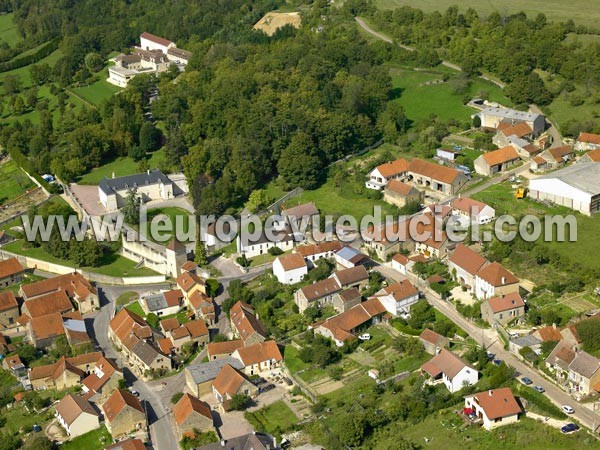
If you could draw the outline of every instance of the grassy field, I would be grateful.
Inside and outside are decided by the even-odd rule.
[[[514,199],[514,191],[509,183],[499,183],[473,196],[474,198],[492,205],[496,210],[496,215],[510,213],[514,215],[533,214],[538,216],[548,214],[574,215],[577,221],[577,242],[558,242],[554,240],[544,244],[557,251],[560,256],[572,261],[585,261],[586,265],[593,269],[600,269],[600,241],[596,238],[600,232],[600,216],[586,217],[567,208],[555,206],[549,207],[529,199],[518,200]]]
[[[0,165],[0,205],[17,197],[25,192],[26,190],[34,187],[33,183],[21,169],[17,165],[14,161],[9,161]]]
[[[101,181],[103,177],[111,178],[113,174],[117,177],[139,173],[138,163],[128,157],[119,157],[113,161],[95,169],[79,178],[78,183],[86,185],[96,185]],[[149,167],[153,169],[157,166],[160,160],[164,158],[164,151],[161,149],[151,154],[149,161]]]
[[[492,11],[505,15],[524,11],[530,18],[534,18],[539,13],[544,13],[549,20],[562,21],[572,19],[575,23],[597,28],[600,17],[600,11],[596,0],[576,0],[569,2],[562,0],[530,0],[526,2],[522,0],[463,0],[459,2],[452,0],[375,0],[375,5],[382,9],[393,9],[406,5],[421,9],[427,12],[438,11],[445,11],[449,6],[459,5],[459,9],[463,12],[468,8],[473,8],[482,15],[489,15]]]
[[[272,434],[277,436],[298,422],[297,418],[284,401],[280,400],[264,408],[251,412],[247,412],[243,415],[253,427],[255,430]]]
[[[107,82],[105,78],[108,78],[108,68],[106,68],[96,74],[100,79],[94,83],[84,87],[72,88],[71,91],[80,96],[89,102],[97,106],[101,105],[103,101],[111,97],[116,93],[121,91],[122,89]]]
[[[100,450],[112,443],[112,437],[104,425],[98,429],[87,433],[72,439],[64,443],[60,446],[61,450],[77,450],[81,449],[92,450]]]
[[[117,298],[116,303],[117,306],[123,306],[131,302],[137,298],[138,296],[137,292],[133,291],[128,291],[123,293]]]
[[[166,207],[164,208],[156,208],[148,210],[147,221],[146,225],[142,231],[142,234],[153,240],[155,236],[149,236],[149,229],[151,229],[151,222],[156,218],[160,216],[166,216],[168,219],[166,223],[170,225],[160,232],[162,234],[171,234],[173,238],[177,228],[181,226],[181,232],[186,234],[189,230],[190,213],[182,208],[176,207]],[[160,243],[165,244],[173,239],[168,239],[170,240],[159,242]],[[157,224],[162,224],[159,219],[155,219]]]
[[[106,254],[99,267],[81,267],[80,269],[110,276],[119,277],[150,276],[157,273],[145,267],[135,269],[136,263],[117,254]],[[74,266],[72,262],[59,259],[48,254],[41,248],[24,248],[25,241],[18,240],[2,247],[7,251],[22,255],[40,259],[48,262],[70,266]]]
[[[13,21],[14,13],[0,15],[0,41],[5,43],[12,47],[22,39],[17,32],[17,28]]]
[[[400,103],[404,108],[409,119],[413,121],[423,120],[434,114],[442,120],[454,119],[468,121],[476,111],[464,104],[464,97],[478,97],[485,91],[489,99],[507,105],[512,104],[503,94],[502,90],[492,83],[479,79],[473,80],[467,90],[463,93],[456,93],[453,85],[458,76],[456,72],[443,66],[439,66],[436,68],[416,71],[410,68],[391,67],[390,72],[396,99],[392,101]],[[442,81],[444,77],[449,77],[447,81]]]
[[[287,345],[284,350],[284,362],[289,371],[293,373],[297,372],[310,366],[304,362],[299,358],[299,353],[298,349],[291,345]]]

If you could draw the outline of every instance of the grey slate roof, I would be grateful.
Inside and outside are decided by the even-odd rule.
[[[539,339],[532,335],[526,335],[515,339],[511,341],[514,344],[519,347],[530,347],[534,346],[539,345],[542,343]]]
[[[219,359],[198,364],[188,366],[185,370],[189,373],[196,384],[200,384],[215,379],[223,366],[227,364],[238,370],[242,370],[244,366],[239,359],[228,357],[227,358]]]
[[[150,311],[158,311],[164,309],[168,307],[165,297],[163,293],[156,293],[158,294],[153,294],[145,296],[145,300]]]
[[[194,450],[221,450],[225,449],[230,450],[265,450],[269,449],[272,450],[277,449],[275,440],[272,436],[264,433],[254,432],[252,433],[224,440],[224,446],[222,442],[216,442],[198,447]]]
[[[499,107],[487,107],[478,114],[489,115],[513,120],[528,121],[533,121],[542,115],[533,113],[525,112],[507,108]]]
[[[153,363],[154,361],[161,353],[157,350],[150,344],[143,340],[139,340],[133,347],[131,351],[142,360],[145,364],[149,365]]]
[[[158,169],[154,169],[153,171],[114,178],[108,178],[104,177],[99,183],[99,187],[105,194],[111,194],[112,192],[136,187],[161,183],[167,185],[173,184],[170,179]]]
[[[589,379],[600,369],[600,360],[585,352],[586,351],[581,351],[576,354],[575,358],[569,365],[569,370],[573,372],[577,373]]]

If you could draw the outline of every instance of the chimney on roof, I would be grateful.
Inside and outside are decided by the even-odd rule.
[[[113,170],[112,175],[113,180],[115,178],[115,174]]]
[[[556,329],[557,328],[557,324],[555,323],[553,323],[552,326],[553,329]]]
[[[221,438],[220,445],[223,447],[225,447],[226,443],[226,440],[222,439]]]
[[[506,282],[506,277],[503,276],[501,279],[502,284],[505,284]]]
[[[489,390],[488,393],[490,397],[492,397],[493,391],[491,390]]]
[[[150,173],[150,171],[148,168],[147,170],[147,175],[151,174]]]

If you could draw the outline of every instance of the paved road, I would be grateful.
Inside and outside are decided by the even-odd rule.
[[[120,367],[123,367],[124,376],[128,384],[139,392],[147,412],[151,440],[156,450],[177,450],[178,446],[176,437],[170,417],[170,407],[160,397],[153,386],[136,378],[126,367],[120,353],[117,353],[108,338],[108,325],[114,314],[115,306],[115,301],[119,294],[125,291],[139,291],[140,293],[155,290],[165,285],[119,287],[98,285],[99,296],[102,305],[100,310],[96,315],[93,322],[93,334],[100,347],[108,357],[115,359]]]
[[[524,172],[528,172],[531,166],[531,162],[526,162],[526,163],[516,168],[512,169],[494,177],[487,181],[478,185],[471,189],[467,189],[466,191],[461,194],[466,195],[472,195],[482,191],[488,188],[493,185],[497,184],[503,181],[509,177],[513,175],[518,175]]]
[[[451,320],[458,326],[468,333],[471,338],[511,366],[519,373],[519,377],[526,376],[532,380],[534,385],[542,386],[546,390],[545,394],[556,406],[569,405],[576,410],[572,416],[585,426],[591,429],[594,424],[594,415],[592,410],[585,405],[578,403],[569,395],[530,366],[523,362],[510,352],[504,349],[504,343],[499,340],[495,331],[491,329],[482,329],[462,316],[451,303],[440,299],[424,286],[422,280],[417,280],[416,276],[412,274],[403,275],[386,265],[382,265],[374,268],[388,278],[396,281],[407,278],[414,284],[419,286],[420,290],[424,292],[428,302]],[[596,428],[600,420],[600,415],[596,420]]]
[[[552,140],[551,148],[559,147],[563,145],[562,137],[555,125],[546,118],[547,123],[549,124],[549,128],[546,131]],[[538,114],[544,114],[542,110],[535,104],[531,104],[529,108],[531,112]]]

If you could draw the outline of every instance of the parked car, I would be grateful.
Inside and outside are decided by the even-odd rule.
[[[33,432],[38,432],[42,431],[42,427],[36,424],[35,423],[32,427]]]
[[[258,378],[254,380],[254,384],[258,386],[267,383],[267,380],[261,377]]]
[[[502,364],[502,360],[498,359],[494,359],[493,361],[493,365],[494,364],[498,366],[500,366]]]
[[[543,387],[536,385],[533,389],[540,393],[544,393],[545,391],[545,389]]]
[[[364,333],[358,336],[359,341],[360,340],[366,341],[371,339],[371,335],[368,333]]]
[[[526,385],[531,385],[533,383],[531,379],[527,377],[523,377],[522,379],[521,377],[521,382]]]
[[[290,386],[294,385],[293,384],[293,381],[288,377],[286,377],[283,379],[286,384]]]
[[[495,356],[496,355],[492,353],[488,351],[487,353],[486,351],[486,353],[488,360],[494,360]]]
[[[562,408],[563,411],[567,414],[573,414],[575,411],[572,407],[567,405],[563,405]]]
[[[567,424],[561,428],[561,432],[565,434],[577,431],[578,429],[579,431],[579,426],[573,423],[569,423]]]
[[[266,392],[271,390],[275,388],[275,385],[273,384],[268,384],[264,386],[259,388],[259,392]]]
[[[140,393],[139,395],[139,392],[133,389],[130,390],[130,391],[132,395],[135,395],[133,396],[139,397]]]

